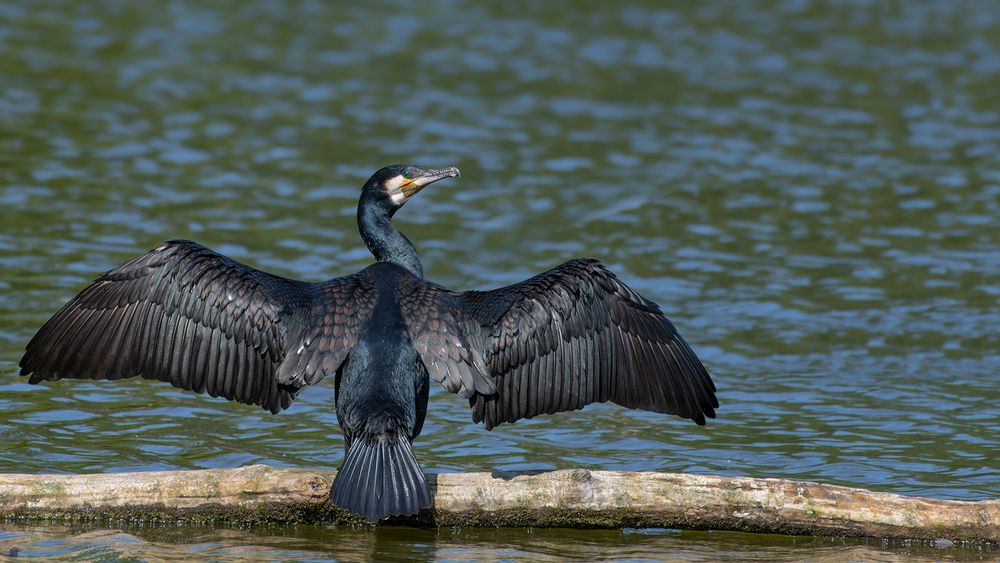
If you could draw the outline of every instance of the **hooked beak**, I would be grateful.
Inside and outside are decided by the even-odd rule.
[[[458,168],[454,167],[430,170],[423,170],[409,179],[405,179],[399,188],[407,200],[425,187],[441,179],[453,177],[460,177],[460,172]]]

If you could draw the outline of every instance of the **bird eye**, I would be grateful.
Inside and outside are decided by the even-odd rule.
[[[410,171],[406,170],[408,171],[403,171],[402,174],[403,178],[407,179],[411,179],[411,175]]]

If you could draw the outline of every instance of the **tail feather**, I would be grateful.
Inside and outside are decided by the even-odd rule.
[[[415,514],[422,508],[430,505],[430,495],[421,469],[412,450],[409,439],[403,434],[384,434],[372,436],[357,436],[353,439],[345,461],[335,477],[330,499],[336,504],[364,517],[373,523],[393,515]]]

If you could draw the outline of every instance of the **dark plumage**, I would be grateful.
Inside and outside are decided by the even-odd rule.
[[[458,169],[428,170],[412,166],[390,166],[376,172],[363,187],[358,209],[359,230],[377,262],[357,273],[317,284],[285,279],[237,263],[191,241],[171,241],[101,276],[54,315],[31,340],[19,366],[31,383],[67,378],[112,379],[137,376],[164,381],[181,388],[263,407],[275,413],[289,406],[299,389],[335,374],[336,408],[348,451],[331,493],[332,501],[374,522],[392,514],[413,514],[430,503],[430,495],[410,443],[420,434],[426,412],[429,378],[470,401],[474,419],[487,427],[609,400],[627,407],[677,415],[704,424],[718,406],[713,381],[689,346],[656,306],[623,284],[596,259],[574,259],[526,281],[491,291],[454,292],[426,280],[412,243],[389,223],[392,215],[423,187],[443,178],[458,176]]]

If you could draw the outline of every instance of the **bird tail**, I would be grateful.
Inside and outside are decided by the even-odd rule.
[[[409,438],[404,433],[387,433],[383,434],[355,436],[348,450],[345,460],[335,478],[330,497],[333,503],[361,516],[373,523],[393,515],[416,514],[422,508],[430,505],[430,496],[422,471],[412,450]]]

